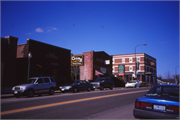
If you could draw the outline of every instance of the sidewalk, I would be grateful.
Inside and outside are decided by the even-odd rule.
[[[9,98],[14,97],[14,94],[1,94],[1,99],[5,98]],[[60,90],[56,90],[53,92],[57,93],[60,93]]]

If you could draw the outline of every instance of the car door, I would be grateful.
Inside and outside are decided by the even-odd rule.
[[[38,94],[45,92],[44,91],[44,82],[43,78],[38,78],[37,82],[36,80],[35,89],[35,93]]]
[[[84,80],[83,83],[84,81],[84,90],[87,90],[89,86],[90,86],[88,82]]]
[[[78,84],[78,89],[79,91],[83,91],[84,89],[84,84],[82,80],[80,80]]]
[[[48,93],[51,86],[51,83],[49,78],[47,77],[48,78],[44,78],[44,89],[45,87],[44,92]]]

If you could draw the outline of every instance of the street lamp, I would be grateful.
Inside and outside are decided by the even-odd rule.
[[[27,81],[29,78],[30,66],[30,60],[32,57],[32,55],[30,51],[28,54],[28,72]]]
[[[136,60],[136,47],[141,46],[146,46],[148,44],[139,44],[141,45],[137,45],[135,48],[135,74],[134,72],[135,76],[135,79],[137,77],[136,74],[137,69]]]

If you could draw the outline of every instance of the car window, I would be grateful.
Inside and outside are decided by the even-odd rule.
[[[151,89],[146,95],[147,96],[151,96],[166,97],[174,97],[172,96],[177,97],[179,98],[179,87],[173,86],[158,86],[156,87]]]
[[[43,79],[41,78],[39,78],[37,82],[39,83],[37,84],[42,84],[43,83]]]
[[[102,81],[104,81],[104,79],[96,79],[95,81],[97,82]]]
[[[179,96],[179,88],[178,87],[174,87],[166,86],[168,87],[163,87],[163,89],[162,93],[164,94],[168,94],[174,96]]]
[[[44,82],[46,83],[50,83],[50,82],[49,78],[44,78]]]
[[[56,81],[52,78],[50,78],[51,80],[51,82],[55,82]]]
[[[37,80],[35,79],[29,79],[27,82],[27,83],[34,84],[34,82]]]

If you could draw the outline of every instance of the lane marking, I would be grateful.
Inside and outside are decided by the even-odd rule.
[[[150,90],[140,90],[142,91],[137,91],[122,93],[108,95],[98,96],[99,97],[86,98],[75,100],[67,101],[63,102],[55,103],[44,105],[36,106],[32,107],[24,108],[13,110],[1,112],[1,115],[4,115],[14,113],[26,111],[31,110],[43,108],[55,106],[60,105],[72,103],[84,101],[97,99],[109,97],[117,96],[122,95],[135,93],[148,91]]]

